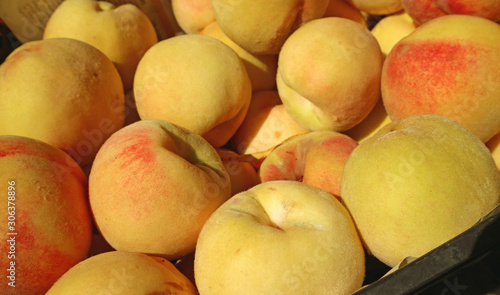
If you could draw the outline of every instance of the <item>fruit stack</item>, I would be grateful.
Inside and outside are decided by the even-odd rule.
[[[0,195],[1,269],[2,294],[317,294],[348,294],[365,291],[396,274],[415,285],[430,270],[431,260],[423,271],[418,268],[435,251],[448,251],[482,219],[497,220],[500,195],[500,2],[496,0],[451,0],[447,1],[405,0],[187,0],[151,1],[154,8],[169,2],[170,13],[157,13],[164,27],[180,29],[162,37],[144,1],[66,0],[57,4],[43,23],[42,37],[24,41],[0,64]],[[454,277],[442,281],[447,291],[457,294],[466,288]],[[385,294],[409,293],[392,282],[384,285]],[[463,252],[456,250],[446,262],[449,267]],[[404,270],[413,269],[414,281],[405,274]],[[474,247],[487,251],[484,241]],[[394,272],[380,279],[391,267]]]

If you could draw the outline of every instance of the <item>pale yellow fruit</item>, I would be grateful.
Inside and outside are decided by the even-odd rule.
[[[186,33],[199,33],[208,25],[214,22],[215,18],[211,4],[211,0],[171,0],[172,10],[176,21],[182,30]]]
[[[135,71],[139,61],[147,50],[158,41],[153,25],[145,13],[132,4],[125,4],[117,7],[106,1],[84,0],[66,0],[60,4],[52,14],[44,30],[43,38],[73,38],[88,43],[101,51],[113,62],[119,73],[125,89],[128,90],[132,88]]]
[[[380,129],[391,122],[390,118],[385,110],[382,99],[379,99],[375,106],[367,117],[360,123],[354,127],[344,132],[342,132],[359,142],[361,142],[377,133]]]
[[[164,120],[186,128],[201,135],[215,147],[220,147],[228,141],[243,121],[249,106],[252,92],[251,85],[246,69],[239,57],[229,46],[214,38],[196,34],[190,34],[174,37],[161,41],[149,49],[139,63],[134,82],[134,91],[137,109],[141,119],[153,119]]]
[[[89,198],[96,225],[107,242],[116,250],[138,252],[161,256],[171,260],[179,258],[193,251],[200,230],[207,219],[218,207],[230,197],[231,190],[230,179],[216,150],[205,140],[197,134],[168,122],[157,120],[142,120],[125,127],[115,133],[106,141],[95,158],[89,177]]]
[[[12,52],[0,67],[0,134],[17,135],[41,140],[65,151],[82,167],[90,163],[104,141],[124,124],[124,90],[119,74],[111,61],[99,50],[84,42],[67,38],[55,38],[25,43]]]
[[[400,40],[408,35],[416,29],[416,25],[411,17],[406,13],[401,13],[388,16],[379,21],[371,31],[374,36],[377,40],[379,44],[384,55],[387,55],[392,49]]]
[[[349,19],[334,17],[329,17],[311,21],[296,30],[287,40],[280,51],[278,64],[277,87],[282,101],[290,115],[305,128],[309,130],[330,130],[340,132],[351,128],[360,123],[371,111],[380,97],[380,80],[383,61],[383,56],[377,41],[366,27]]]
[[[301,294],[350,294],[361,287],[365,272],[364,252],[355,227],[349,214],[342,204],[332,195],[321,189],[295,181],[272,181],[257,185],[250,189],[234,196],[219,208],[209,219],[203,228],[196,247],[194,272],[199,293],[204,295],[247,294],[284,294],[288,295]]]
[[[389,266],[394,266],[408,256],[419,257],[473,226],[483,216],[500,203],[500,176],[490,153],[481,141],[461,125],[446,117],[430,114],[421,114],[388,124],[375,135],[362,142],[351,154],[345,166],[342,180],[341,197],[352,216],[368,251]]]
[[[120,251],[112,251],[90,257],[76,265],[63,275],[52,287],[47,293],[47,295],[63,295],[72,294],[76,295],[99,294],[120,294],[124,295],[147,294],[162,294],[193,295],[197,294],[194,285],[167,260],[158,257],[150,256],[140,253]]]

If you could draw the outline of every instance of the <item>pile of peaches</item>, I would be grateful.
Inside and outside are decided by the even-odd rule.
[[[407,258],[418,258],[468,229],[500,204],[500,2],[496,0],[171,0],[174,20],[182,32],[160,41],[149,18],[133,4],[116,6],[103,0],[65,0],[57,7],[45,26],[43,39],[26,42],[12,52],[0,66],[0,197],[0,234],[5,235],[0,245],[1,294],[265,294],[351,294],[362,288],[367,275],[366,260],[370,255],[391,269]]]

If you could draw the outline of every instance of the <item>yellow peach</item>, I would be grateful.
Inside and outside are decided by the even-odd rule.
[[[182,30],[186,33],[200,33],[204,28],[216,20],[212,9],[211,0],[171,0],[172,10],[176,21]]]
[[[224,34],[217,22],[213,22],[202,31],[202,34],[215,38],[223,42],[234,50],[243,61],[251,82],[253,92],[265,90],[274,90],[276,83],[277,61],[278,59],[277,55],[258,55],[252,54],[242,48]]]
[[[398,120],[418,114],[431,113],[448,117],[463,125],[484,142],[488,140],[500,131],[500,101],[498,95],[500,88],[500,73],[497,67],[500,61],[500,25],[484,18],[465,15],[450,15],[437,18],[420,26],[407,36],[397,43],[385,60],[382,73],[381,87],[384,106],[392,120]]]
[[[264,54],[278,54],[281,47],[290,34],[302,25],[314,19],[321,18],[325,13],[329,0],[277,0],[273,1],[263,0],[212,0],[212,4],[214,12],[215,18],[224,33],[233,41],[244,49],[253,54],[259,55]]]
[[[117,7],[107,1],[85,0],[66,0],[60,4],[52,14],[47,23],[44,30],[43,38],[73,38],[88,43],[103,52],[114,64],[120,75],[125,90],[131,89],[136,68],[139,61],[147,50],[158,41],[153,25],[145,13],[132,4],[125,4]]]
[[[342,17],[350,19],[363,25],[363,26],[367,27],[367,23],[362,13],[350,3],[348,3],[348,0],[330,0],[326,11],[323,17]]]
[[[379,44],[384,55],[387,56],[392,49],[400,40],[408,35],[416,29],[416,25],[411,17],[407,13],[403,12],[404,13],[390,15],[385,17],[376,24],[371,31],[374,36],[377,40]]]
[[[90,247],[92,231],[92,218],[88,204],[87,180],[81,169],[75,161],[61,150],[38,140],[19,136],[1,135],[0,140],[0,177],[4,198],[0,205],[2,222],[0,224],[0,229],[4,236],[0,249],[3,254],[0,259],[4,275],[1,276],[2,294],[45,294],[55,281],[72,267],[87,257]]]
[[[340,132],[351,128],[360,123],[372,110],[380,96],[380,78],[383,61],[383,56],[377,41],[366,27],[349,19],[332,17],[310,21],[297,30],[287,39],[279,55],[277,81],[279,94],[289,114],[304,127],[309,130],[331,130]]]
[[[249,109],[244,121],[231,139],[230,143],[234,150],[241,154],[249,154],[256,155],[270,150],[288,138],[300,134],[310,132],[303,127],[289,115],[284,105],[282,104],[277,91],[260,91],[253,94]]]
[[[282,143],[269,153],[263,161],[259,170],[259,177],[262,182],[277,180],[293,180],[302,182],[322,189],[330,193],[340,199],[342,174],[347,159],[353,150],[358,146],[357,142],[348,136],[334,131],[314,131],[306,134],[296,136]]]
[[[193,251],[200,229],[213,211],[231,196],[230,178],[216,150],[203,138],[189,130],[165,121],[155,120],[142,120],[125,127],[113,134],[104,144],[97,154],[90,173],[89,182],[90,205],[98,229],[109,244],[116,250],[146,253],[172,259],[179,258]]]
[[[402,5],[401,0],[348,0],[353,6],[362,11],[371,14],[380,15],[391,14],[399,11],[403,9]]]
[[[174,37],[161,41],[149,49],[139,63],[134,82],[134,92],[138,113],[142,119],[152,119],[165,120],[188,129],[201,135],[215,147],[220,147],[226,143],[236,131],[244,119],[250,102],[252,90],[250,81],[244,65],[239,57],[229,46],[214,38],[196,34],[189,34]]]
[[[86,43],[74,39],[62,38],[55,38],[25,43],[10,54],[0,68],[0,134],[6,134],[24,136],[41,140],[65,151],[83,166],[91,162],[103,142],[114,132],[122,127],[124,122],[124,90],[119,74],[111,61],[101,51]]]
[[[357,232],[349,213],[339,201],[326,191],[295,181],[282,180],[263,183],[234,196],[215,211],[203,228],[197,243],[194,262],[194,273],[199,293],[205,295],[215,295],[236,294],[242,295],[269,294],[283,295],[308,294],[351,294],[361,287],[365,273],[365,255]]]
[[[257,159],[251,157],[239,155],[239,154],[231,150],[223,148],[219,148],[217,151],[219,155],[230,178],[231,186],[231,196],[248,189],[259,183],[257,172],[254,165],[257,161]]]
[[[79,263],[72,268],[59,279],[47,293],[47,295],[58,295],[73,294],[77,295],[92,294],[120,294],[124,295],[143,294],[166,294],[193,295],[197,294],[196,290],[193,284],[168,261],[160,257],[150,256],[140,253],[120,251],[111,251],[91,257]]]
[[[408,256],[420,257],[470,228],[482,217],[500,203],[500,176],[490,153],[483,143],[463,126],[448,118],[433,114],[419,114],[391,123],[380,129],[378,133],[362,142],[350,155],[344,168],[341,186],[341,194],[342,200],[354,219],[367,251],[392,268]]]

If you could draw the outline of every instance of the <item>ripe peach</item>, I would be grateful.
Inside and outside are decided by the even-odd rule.
[[[499,171],[500,173],[500,133],[499,133],[496,135],[487,142],[486,145],[492,154],[494,160]]]
[[[89,182],[90,205],[98,228],[103,236],[114,249],[162,256],[168,259],[176,259],[194,251],[196,240],[203,224],[213,211],[230,197],[231,188],[229,176],[216,150],[200,136],[186,129],[165,121],[155,120],[142,120],[125,127],[113,134],[104,144],[97,154],[90,173]]]
[[[380,129],[391,122],[391,120],[386,111],[384,107],[382,99],[379,99],[375,106],[368,116],[360,123],[354,127],[350,129],[342,132],[355,140],[359,143],[372,136],[377,133]]]
[[[228,46],[215,38],[194,34],[188,34],[174,37],[161,41],[149,49],[139,63],[134,82],[134,91],[137,109],[141,119],[152,119],[165,120],[191,130],[196,133],[201,135],[215,147],[221,147],[231,138],[244,119],[250,102],[252,90],[250,81],[244,65],[237,54]]]
[[[176,21],[182,30],[186,33],[199,33],[208,25],[215,22],[215,18],[212,7],[211,0],[171,0],[172,10]]]
[[[402,5],[401,0],[348,0],[353,6],[362,11],[371,14],[375,14],[379,15],[390,14],[397,12],[403,9]]]
[[[384,55],[387,56],[392,49],[400,40],[408,35],[415,30],[416,26],[413,20],[408,14],[403,12],[404,13],[390,15],[385,17],[376,24],[371,31],[374,36],[377,40],[379,44]]]
[[[114,132],[124,125],[124,91],[120,77],[112,62],[100,51],[91,45],[74,39],[55,38],[25,43],[10,54],[0,68],[0,134],[6,134],[24,136],[41,140],[65,151],[83,166],[91,162],[102,143]]]
[[[326,294],[351,294],[361,287],[365,273],[365,256],[357,231],[349,213],[339,201],[326,191],[299,182],[283,180],[263,183],[234,196],[215,211],[203,227],[196,247],[194,263],[194,273],[199,293],[205,295],[244,295],[267,294],[281,295]]]
[[[230,143],[234,150],[241,154],[250,154],[257,156],[270,150],[288,138],[300,134],[309,132],[290,116],[286,110],[285,106],[282,104],[277,91],[260,91],[253,94],[249,109],[243,122],[232,138]]]
[[[92,231],[92,221],[87,196],[87,180],[77,163],[63,151],[38,140],[19,136],[1,135],[0,140],[0,177],[4,198],[0,206],[2,222],[0,224],[0,230],[5,236],[0,248],[3,254],[0,259],[0,264],[5,275],[1,275],[2,294],[44,294],[60,276],[77,263],[86,258],[90,247]]]
[[[399,120],[416,114],[431,113],[448,117],[460,123],[485,142],[500,131],[500,102],[497,97],[500,90],[500,73],[497,67],[500,61],[500,25],[481,17],[461,15],[449,15],[434,19],[420,26],[396,45],[387,57],[383,67],[382,78],[382,96],[385,107],[392,120]]]
[[[404,9],[418,24],[422,24],[437,17],[454,14],[469,15],[477,16],[496,21],[500,21],[500,2],[496,0],[401,0]]]
[[[380,96],[380,79],[383,60],[383,56],[377,41],[366,27],[349,19],[333,17],[328,17],[311,21],[299,28],[287,39],[279,55],[277,81],[279,94],[289,114],[304,127],[309,130],[331,130],[340,132],[351,128],[360,123],[372,110]]]
[[[358,145],[356,141],[346,135],[332,131],[314,131],[309,133],[293,137],[275,148],[263,161],[260,167],[259,174],[261,182],[277,180],[296,180],[322,189],[330,193],[340,199],[341,181],[343,170],[348,157],[351,153]]]
[[[231,150],[223,148],[219,148],[217,151],[219,155],[230,178],[231,186],[231,196],[235,195],[235,194],[248,189],[259,183],[257,172],[255,168],[253,163],[256,163],[256,159],[252,157],[239,155],[239,154]]]
[[[352,20],[361,24],[367,28],[367,23],[362,13],[350,3],[346,0],[330,0],[325,13],[322,17],[343,17]]]
[[[159,257],[144,255],[146,254],[121,251],[112,251],[91,257],[79,263],[72,268],[59,279],[47,293],[47,295],[68,294],[82,295],[87,294],[120,294],[124,295],[141,294],[166,294],[193,295],[197,294],[194,285],[167,260]]]
[[[217,22],[213,22],[206,27],[202,32],[202,34],[215,38],[223,42],[234,50],[243,61],[251,82],[253,92],[265,90],[274,90],[276,83],[277,61],[278,59],[277,55],[255,55],[250,53],[228,38],[221,29]]]
[[[326,10],[329,0],[277,0],[273,1],[263,0],[212,0],[212,4],[214,12],[215,18],[224,33],[233,41],[244,49],[253,54],[259,55],[264,54],[278,54],[281,47],[290,34],[302,25],[314,19],[322,17]]]
[[[114,64],[120,75],[125,90],[131,89],[136,68],[139,61],[147,50],[158,41],[153,25],[145,13],[132,4],[125,4],[117,7],[106,1],[84,0],[66,0],[60,4],[50,17],[45,27],[43,38],[73,38],[88,43],[103,52]]]
[[[500,176],[490,153],[483,143],[463,126],[448,118],[433,114],[420,114],[390,123],[373,136],[362,142],[350,155],[345,166],[342,178],[341,196],[343,202],[351,214],[356,224],[367,251],[389,266],[393,267],[407,257],[420,257],[471,227],[482,217],[500,203]]]

